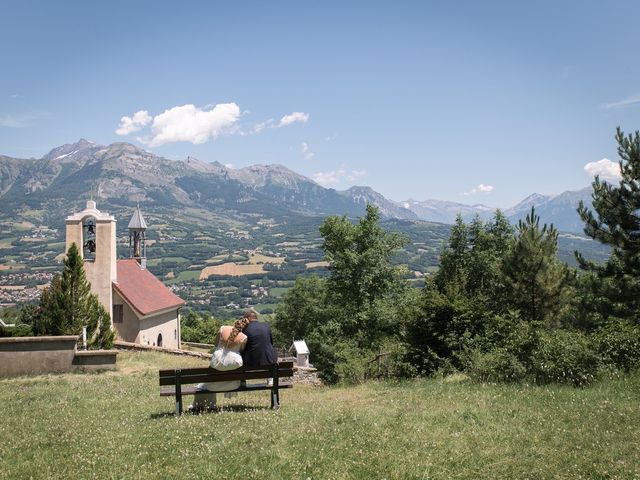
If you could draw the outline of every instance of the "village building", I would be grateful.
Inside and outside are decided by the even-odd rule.
[[[78,247],[80,254],[84,260],[84,267],[92,292],[96,294],[111,316],[112,328],[116,331],[117,339],[127,342],[173,349],[180,349],[180,309],[186,304],[150,272],[146,268],[146,250],[145,233],[147,225],[138,206],[129,223],[129,258],[118,260],[116,244],[116,220],[113,216],[97,210],[95,201],[90,200],[83,211],[71,215],[66,218],[66,251],[74,242]]]

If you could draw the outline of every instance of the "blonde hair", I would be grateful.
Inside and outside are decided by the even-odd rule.
[[[243,331],[250,322],[250,320],[246,314],[240,318],[235,321],[231,332],[226,342],[233,342],[237,335]]]

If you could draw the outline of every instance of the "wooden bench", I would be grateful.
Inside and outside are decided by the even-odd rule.
[[[261,367],[242,367],[238,369],[227,371],[218,371],[209,367],[199,368],[187,368],[171,370],[159,370],[159,383],[161,387],[160,396],[176,396],[176,415],[181,415],[183,410],[182,395],[194,395],[198,393],[221,393],[215,390],[202,391],[197,389],[195,384],[237,380],[244,380],[240,387],[231,391],[237,392],[246,391],[271,390],[271,409],[278,409],[280,404],[279,395],[279,389],[290,388],[294,385],[291,380],[282,381],[282,378],[293,377],[293,361],[285,361],[273,365]],[[262,379],[263,383],[246,383],[247,380],[255,380]],[[264,379],[273,378],[272,384],[268,384]]]

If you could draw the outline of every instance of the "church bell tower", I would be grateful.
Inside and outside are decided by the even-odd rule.
[[[142,268],[146,268],[146,244],[145,233],[147,226],[140,209],[138,205],[128,225],[129,233],[129,254],[130,258],[135,259],[140,264]]]
[[[95,201],[89,199],[84,210],[69,216],[65,219],[66,229],[66,238],[65,253],[74,242],[78,247],[79,252],[84,261],[84,267],[87,278],[91,285],[91,291],[96,294],[107,311],[111,314],[112,308],[112,285],[117,279],[116,248],[116,221],[114,217],[97,209]]]

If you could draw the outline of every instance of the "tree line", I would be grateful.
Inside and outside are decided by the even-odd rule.
[[[392,266],[391,257],[406,241],[401,235],[381,229],[379,210],[367,205],[366,213],[355,225],[345,217],[328,217],[320,227],[326,260],[330,262],[330,275],[324,279],[316,276],[298,278],[276,309],[274,328],[278,341],[284,344],[303,337],[309,344],[313,361],[327,382],[358,382],[372,375],[410,376],[461,371],[480,381],[588,384],[607,368],[628,371],[640,365],[640,133],[626,136],[618,128],[617,137],[621,179],[617,185],[594,178],[592,211],[581,202],[578,211],[588,236],[611,247],[610,259],[600,265],[586,260],[576,251],[579,269],[571,268],[557,258],[558,230],[542,222],[534,209],[514,228],[499,210],[488,223],[477,218],[466,224],[459,215],[441,255],[439,271],[428,278],[423,289],[413,289],[403,277],[402,267]]]

